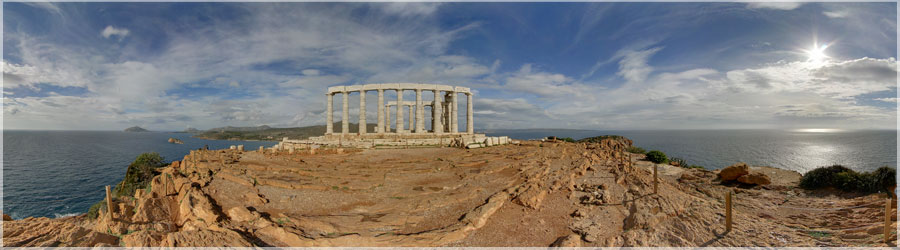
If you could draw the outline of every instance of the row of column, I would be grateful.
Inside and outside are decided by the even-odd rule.
[[[440,134],[444,132],[444,123],[449,123],[449,133],[458,133],[458,105],[457,96],[459,92],[451,91],[446,91],[449,103],[442,101],[441,91],[433,90],[435,100],[432,109],[433,118],[432,127],[433,133]],[[410,119],[410,130],[415,125],[415,133],[426,133],[424,126],[424,106],[422,100],[422,89],[415,89],[416,93],[415,110],[415,123]],[[390,130],[385,118],[384,89],[378,89],[378,104],[376,133],[384,133]],[[357,91],[342,91],[342,101],[342,134],[349,134],[349,93]],[[358,91],[360,95],[359,124],[359,134],[367,134],[366,109],[366,91]],[[397,133],[409,133],[403,127],[404,119],[402,89],[397,89],[397,103],[398,111],[396,115]],[[335,93],[327,93],[326,116],[326,134],[333,134],[333,97]],[[472,93],[464,93],[467,97],[467,115],[466,134],[474,134],[474,129],[472,98]],[[413,114],[412,105],[409,112]],[[386,117],[390,116],[389,109]]]

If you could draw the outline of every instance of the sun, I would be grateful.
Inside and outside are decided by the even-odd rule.
[[[818,63],[816,64],[821,63],[825,61],[828,57],[825,53],[825,51],[828,47],[827,43],[820,46],[816,44],[814,44],[812,48],[808,50],[803,50],[806,52],[808,59],[809,62]]]

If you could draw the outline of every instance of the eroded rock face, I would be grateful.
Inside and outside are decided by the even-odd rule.
[[[581,247],[582,245],[582,241],[580,236],[576,234],[572,234],[558,238],[552,245],[551,243],[551,247]]]
[[[118,238],[112,235],[98,232],[79,226],[67,220],[57,220],[41,217],[43,218],[27,218],[22,220],[12,221],[7,221],[3,223],[3,244],[7,247],[84,247],[107,246],[118,246]]]
[[[252,219],[258,218],[253,214],[245,207],[241,206],[237,206],[232,208],[227,211],[227,214],[230,220],[240,222],[254,220]]]
[[[770,178],[766,175],[762,173],[757,172],[753,172],[755,173],[752,173],[740,176],[737,180],[738,181],[742,183],[748,184],[761,185],[767,185],[771,183],[771,182]]]
[[[723,169],[719,172],[719,178],[723,181],[728,181],[737,180],[740,176],[744,175],[749,174],[749,167],[746,163],[740,162],[733,165],[727,167]]]
[[[236,232],[228,230],[220,231],[213,231],[205,229],[198,229],[200,230],[188,231],[181,231],[167,234],[165,238],[161,241],[160,245],[167,247],[248,247],[252,247],[253,245]]]

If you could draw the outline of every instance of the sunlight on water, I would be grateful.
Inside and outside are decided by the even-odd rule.
[[[844,131],[840,129],[836,129],[816,128],[809,128],[807,129],[800,129],[794,130],[795,132],[814,133],[832,133],[840,132]]]

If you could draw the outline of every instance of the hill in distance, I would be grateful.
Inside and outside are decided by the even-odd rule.
[[[229,126],[207,130],[193,136],[197,138],[216,140],[238,140],[261,141],[276,141],[280,140],[284,137],[291,139],[306,139],[310,137],[324,135],[326,129],[326,125],[319,125],[303,127],[285,128],[273,128],[265,125],[254,127],[235,127]],[[358,125],[355,123],[350,123],[349,130],[350,133],[356,133],[358,130]],[[338,122],[334,124],[335,131],[340,131],[342,123]],[[367,124],[369,131],[374,131],[376,124]]]
[[[138,126],[135,126],[131,127],[124,129],[125,132],[149,132],[149,131],[145,129]]]

